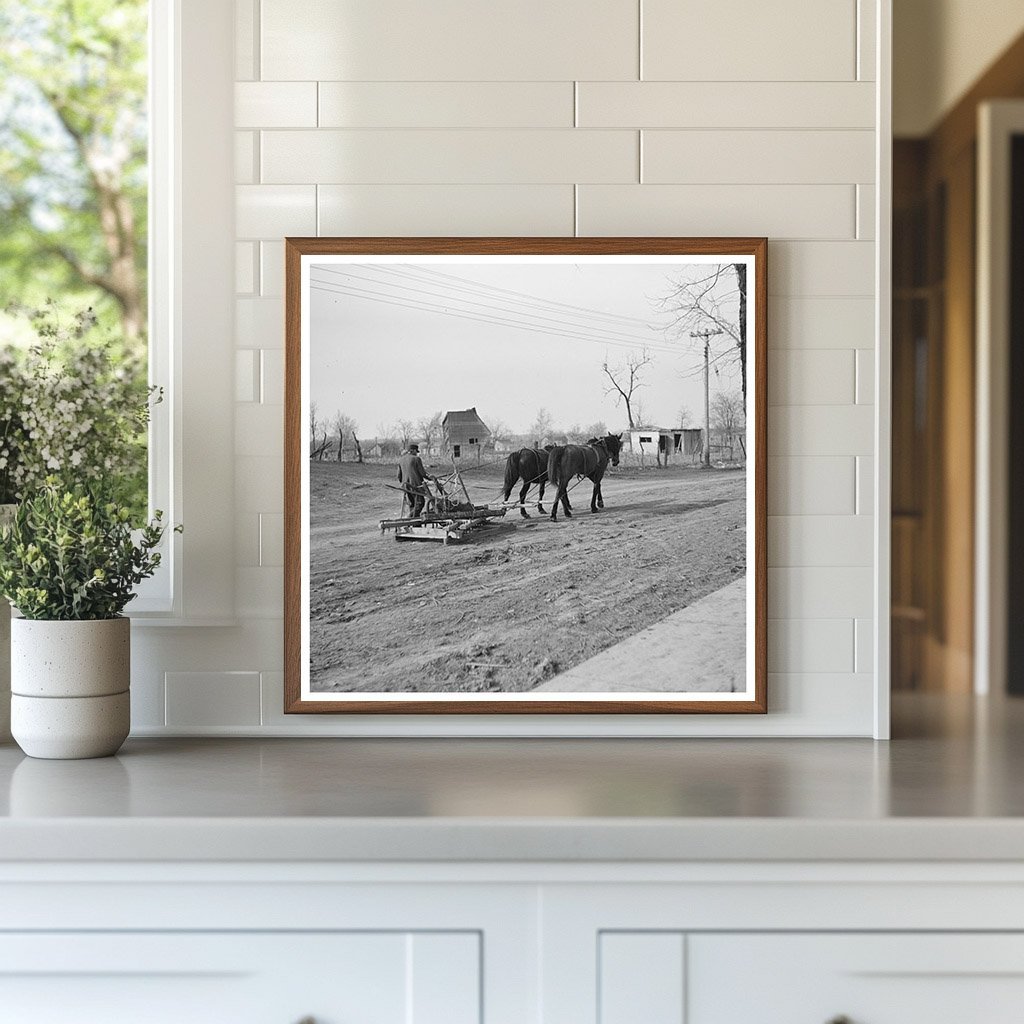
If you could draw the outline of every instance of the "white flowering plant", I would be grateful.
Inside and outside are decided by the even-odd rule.
[[[97,321],[91,309],[65,316],[50,300],[42,309],[13,309],[31,323],[38,341],[24,352],[7,349],[0,351],[0,503],[19,502],[40,487],[49,475],[57,475],[71,483],[105,486],[112,498],[127,509],[133,522],[144,521],[147,504],[147,429],[152,405],[162,400],[161,390],[148,386],[140,357],[119,350],[112,342],[95,341],[91,336]]]
[[[140,531],[132,530],[130,511],[96,491],[85,488],[66,489],[52,476],[20,503],[10,524],[0,528],[0,592],[26,619],[54,621],[107,619],[118,617],[134,594],[135,586],[155,572],[162,559],[157,549],[165,531],[160,511]]]

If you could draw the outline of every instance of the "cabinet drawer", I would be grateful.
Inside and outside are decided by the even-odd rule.
[[[214,1024],[293,1024],[306,1019],[323,1024],[481,1024],[480,934],[476,932],[382,933],[215,933],[147,934],[143,933],[7,934],[0,938],[0,1003],[3,1020],[50,1024],[145,1021],[149,1024]]]
[[[759,1024],[821,1024],[844,1017],[857,1024],[1003,1024],[1020,1019],[1024,999],[1024,936],[1003,934],[860,934],[825,934],[746,935],[740,934],[690,934],[686,940],[686,1010],[685,1024],[720,1024],[724,1021],[755,1021]]]

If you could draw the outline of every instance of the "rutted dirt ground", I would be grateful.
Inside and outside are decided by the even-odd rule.
[[[531,520],[522,520],[515,509],[462,545],[397,541],[378,532],[378,520],[398,516],[402,495],[383,486],[395,482],[393,465],[311,463],[311,688],[315,691],[393,691],[502,692],[525,691],[727,584],[745,572],[745,473],[734,470],[699,470],[691,467],[609,469],[602,486],[606,509],[590,514],[591,482],[585,481],[570,493],[574,516],[554,524],[530,507]],[[464,474],[475,503],[496,500],[501,489],[501,466],[494,465]],[[543,507],[550,512],[551,487]]]

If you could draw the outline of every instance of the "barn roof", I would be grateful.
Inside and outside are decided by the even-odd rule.
[[[443,420],[443,424],[449,427],[469,426],[472,427],[484,427],[486,430],[486,426],[480,418],[475,407],[464,410],[453,410],[446,412]]]

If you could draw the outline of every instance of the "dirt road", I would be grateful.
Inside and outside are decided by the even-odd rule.
[[[394,466],[311,463],[311,688],[316,691],[523,692],[543,682],[745,574],[745,475],[735,470],[620,468],[610,470],[603,484],[605,510],[589,513],[591,482],[585,481],[571,493],[574,517],[554,524],[530,507],[531,520],[522,520],[515,510],[461,546],[396,541],[378,531],[377,520],[398,515],[401,495],[382,486],[394,481]],[[465,474],[475,502],[494,500],[501,488],[500,466]]]

